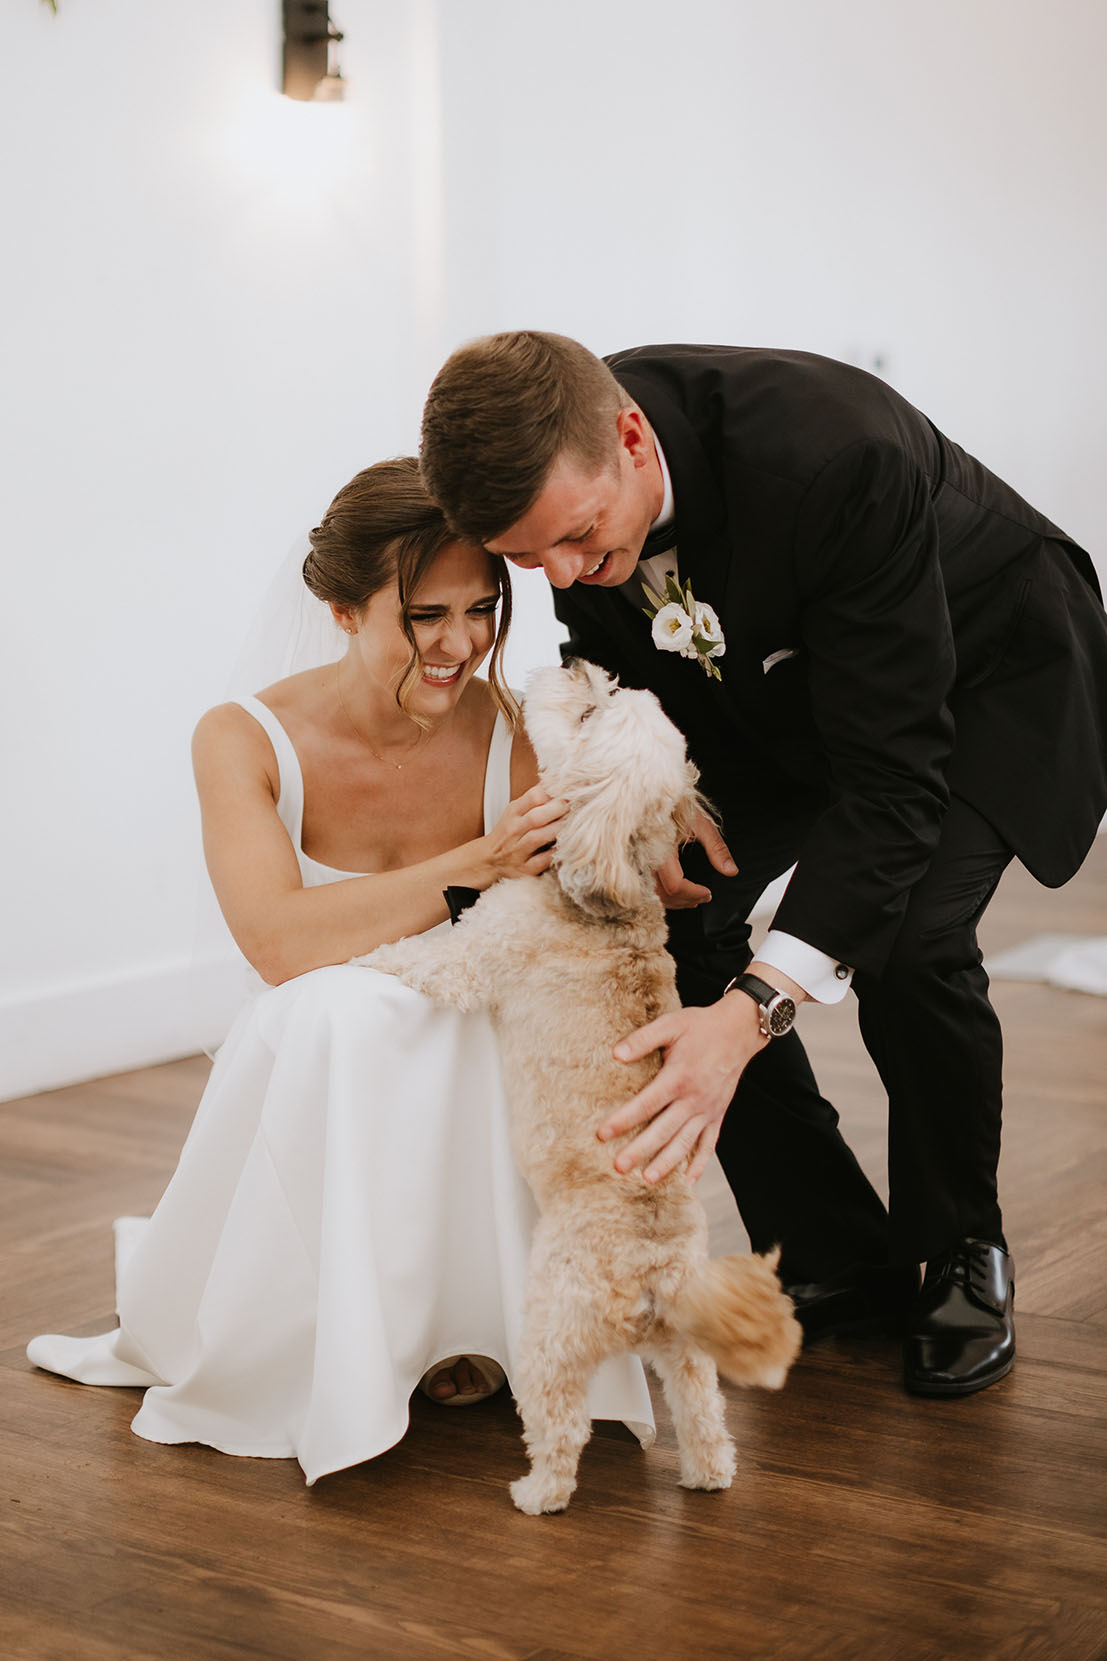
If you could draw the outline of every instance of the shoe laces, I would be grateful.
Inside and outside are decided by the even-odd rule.
[[[945,1281],[968,1288],[971,1284],[974,1265],[984,1268],[990,1248],[989,1242],[965,1238],[927,1263],[925,1279],[928,1283]]]

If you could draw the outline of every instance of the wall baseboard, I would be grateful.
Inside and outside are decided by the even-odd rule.
[[[244,998],[247,971],[241,958],[228,956],[158,965],[116,977],[41,990],[0,1000],[0,1101],[51,1090],[119,1072],[170,1061],[217,1047]]]

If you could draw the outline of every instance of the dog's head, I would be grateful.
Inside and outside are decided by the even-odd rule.
[[[592,664],[579,659],[566,669],[537,669],[528,680],[524,717],[538,760],[541,782],[551,795],[567,800],[570,811],[559,824],[553,866],[563,891],[580,907],[599,916],[618,916],[633,911],[652,889],[653,874],[679,843],[692,838],[697,813],[707,808],[697,789],[698,772],[686,756],[684,740],[650,691],[619,688],[617,681]]]

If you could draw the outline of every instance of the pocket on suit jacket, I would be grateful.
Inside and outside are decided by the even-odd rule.
[[[780,663],[799,656],[799,648],[782,648],[769,654],[762,662],[763,673],[767,675]]]

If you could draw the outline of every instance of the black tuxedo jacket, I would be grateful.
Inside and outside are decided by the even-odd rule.
[[[856,968],[879,972],[894,942],[908,894],[929,863],[952,790],[991,821],[1039,881],[1055,887],[1072,875],[1087,851],[1107,803],[1107,624],[1088,555],[878,378],[834,361],[798,352],[674,344],[617,352],[607,362],[655,428],[672,475],[680,575],[720,616],[726,642],[721,684],[708,679],[697,663],[654,647],[648,619],[621,592],[578,585],[555,594],[555,609],[570,631],[569,653],[603,664],[630,685],[651,687],[684,734],[740,865],[777,843],[783,865],[799,860],[774,924]]]

